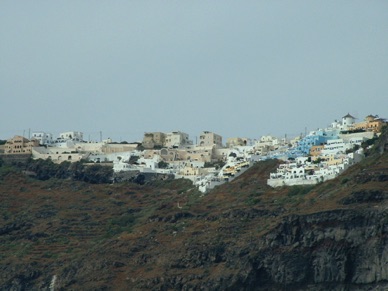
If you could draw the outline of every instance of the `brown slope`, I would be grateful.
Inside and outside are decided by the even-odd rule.
[[[53,276],[57,276],[56,287],[66,290],[150,290],[179,290],[184,289],[203,290],[251,290],[260,285],[265,290],[276,290],[285,286],[289,289],[317,290],[334,285],[371,288],[385,283],[388,275],[381,270],[381,260],[385,258],[387,234],[385,228],[388,155],[373,155],[364,162],[353,167],[338,178],[309,189],[296,187],[273,189],[266,185],[267,176],[277,167],[277,161],[268,161],[257,164],[232,182],[218,187],[203,197],[185,180],[166,181],[144,186],[131,184],[111,185],[96,185],[62,180],[34,181],[19,175],[11,175],[4,178],[0,183],[1,212],[0,223],[1,289],[48,289]],[[357,261],[357,254],[363,254],[364,260]],[[352,266],[357,262],[365,271]],[[380,261],[371,264],[367,257]]]

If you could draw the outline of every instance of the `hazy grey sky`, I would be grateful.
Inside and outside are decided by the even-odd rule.
[[[388,118],[388,1],[139,1],[13,1],[1,0],[0,5],[0,100],[1,104],[0,139],[6,139],[29,130],[57,133],[70,130],[81,131],[95,139],[99,139],[99,131],[103,131],[103,137],[132,141],[141,139],[145,131],[167,131],[179,130],[189,133],[192,140],[204,130],[216,132],[225,138],[238,136],[256,138],[264,134],[291,135],[325,126],[349,112],[360,119],[371,113]]]

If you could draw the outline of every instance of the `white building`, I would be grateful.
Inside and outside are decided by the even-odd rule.
[[[339,153],[341,152],[344,153],[348,150],[352,149],[354,145],[347,143],[344,142],[343,139],[336,139],[332,140],[328,140],[327,143],[327,144],[324,145],[324,149],[321,151],[321,155],[327,155]]]
[[[200,192],[205,193],[209,190],[214,188],[214,187],[222,184],[225,183],[225,180],[219,178],[214,176],[214,174],[208,174],[208,175],[197,177],[197,179],[193,181],[194,185],[197,186]]]
[[[351,115],[349,113],[343,117],[342,120],[342,126],[344,130],[345,128],[345,130],[350,128],[355,124],[355,120],[356,118]]]
[[[368,132],[357,132],[353,133],[339,134],[339,137],[344,140],[344,142],[361,145],[362,142],[366,140],[371,139],[374,137],[375,133],[371,131],[366,131]]]
[[[271,151],[275,150],[279,148],[279,146],[283,144],[282,141],[275,137],[269,135],[267,136],[263,136],[256,142],[254,146],[258,155],[264,155]]]
[[[356,118],[351,115],[348,113],[347,115],[343,116],[341,121],[336,120],[331,124],[332,128],[338,129],[341,130],[347,130],[352,129],[355,123]]]
[[[83,139],[83,133],[81,132],[75,131],[71,131],[69,132],[64,132],[59,134],[59,139],[64,140],[71,140],[81,142],[85,141]]]
[[[343,172],[350,166],[362,160],[363,156],[363,150],[361,149],[356,152],[347,154],[334,154],[323,156],[325,161],[315,164],[309,162],[307,157],[302,157],[296,158],[294,163],[286,163],[280,165],[275,173],[271,173],[270,176],[266,183],[272,187],[278,187],[286,185],[288,186],[297,185],[311,185],[328,180],[333,179]]]
[[[122,161],[115,161],[113,164],[113,171],[116,172],[122,172],[131,171],[137,170],[133,168],[132,165],[126,162]]]
[[[151,159],[147,159],[143,157],[142,157],[136,162],[138,166],[142,167],[143,168],[147,168],[153,170],[154,170],[158,168],[158,163],[163,160],[161,158],[159,155],[154,155]]]
[[[89,156],[89,161],[100,163],[98,162],[119,162],[117,161],[128,162],[131,158],[132,156],[137,157],[141,156],[141,152],[134,150],[132,151],[121,152],[101,153],[91,153]]]
[[[260,139],[258,143],[261,144],[271,145],[269,146],[277,145],[279,143],[279,139],[270,135],[266,136],[264,136],[260,137]]]
[[[53,135],[51,133],[41,132],[33,132],[31,137],[34,139],[38,140],[40,145],[51,145],[53,142]]]

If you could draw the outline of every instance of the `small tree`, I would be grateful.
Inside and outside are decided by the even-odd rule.
[[[325,160],[323,159],[319,157],[320,158],[318,158],[312,162],[315,164],[318,164],[322,162],[323,161]]]
[[[158,164],[158,168],[165,169],[170,165],[168,163],[164,161],[160,161]]]

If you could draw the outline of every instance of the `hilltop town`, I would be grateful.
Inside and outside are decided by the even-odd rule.
[[[4,152],[0,158],[0,271],[0,290],[258,290],[388,290],[388,275],[386,264],[388,260],[387,238],[388,128],[385,121],[375,116],[369,116],[361,123],[356,123],[352,116],[346,115],[343,119],[325,128],[291,140],[263,137],[256,143],[243,142],[229,147],[210,145],[211,152],[194,153],[201,145],[165,145],[172,138],[167,134],[160,134],[161,141],[152,133],[145,134],[143,142],[136,144],[106,142],[90,143],[84,141],[81,134],[65,133],[50,145],[36,139],[13,138],[3,145]],[[189,179],[172,179],[176,176],[190,178],[195,182],[202,180],[201,190],[218,179],[225,183],[202,195]],[[111,181],[113,168],[117,171],[113,178],[135,174],[136,180]],[[332,180],[321,182],[343,170],[365,156],[363,160]],[[280,185],[300,185],[309,183],[317,185],[276,187]],[[139,177],[150,178],[143,183],[136,181]],[[205,147],[206,137],[200,140]],[[198,173],[188,174],[184,169]],[[204,182],[208,175],[210,183]],[[223,158],[213,158],[217,154]]]
[[[287,185],[310,185],[325,181],[336,177],[350,166],[362,160],[365,155],[364,150],[373,144],[373,140],[377,139],[384,127],[388,121],[376,115],[367,115],[362,122],[356,122],[356,118],[347,113],[341,120],[333,122],[329,127],[319,129],[291,139],[274,137],[270,135],[260,137],[257,141],[246,138],[228,138],[224,146],[222,136],[209,131],[204,131],[200,134],[198,143],[194,144],[187,133],[176,131],[167,133],[159,132],[146,132],[141,143],[114,142],[110,139],[93,142],[86,142],[82,132],[77,131],[63,132],[55,139],[51,133],[43,132],[32,132],[29,139],[20,135],[9,139],[0,148],[1,155],[5,159],[19,159],[28,158],[50,160],[55,163],[83,161],[92,164],[96,163],[113,168],[114,173],[148,173],[172,175],[176,178],[183,178],[190,179],[199,190],[204,193],[216,186],[232,180],[258,161],[270,159],[277,159],[283,161],[277,170],[268,177],[268,185],[275,187]]]

